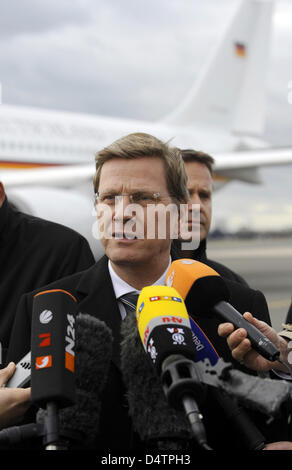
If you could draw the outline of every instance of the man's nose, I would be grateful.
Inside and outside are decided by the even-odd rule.
[[[129,219],[129,216],[125,214],[125,208],[131,203],[129,195],[119,195],[115,197],[114,214],[114,220],[122,220]]]
[[[193,204],[201,204],[201,201],[198,193],[194,193],[190,198],[188,203],[190,207]]]

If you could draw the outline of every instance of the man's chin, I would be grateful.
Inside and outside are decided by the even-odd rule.
[[[131,263],[136,260],[139,256],[140,252],[137,248],[137,240],[129,240],[125,241],[124,240],[120,241],[116,241],[112,242],[112,241],[104,246],[106,254],[111,261],[115,263],[122,263],[124,264]]]

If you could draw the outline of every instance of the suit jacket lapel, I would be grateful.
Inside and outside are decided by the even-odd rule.
[[[113,350],[112,361],[120,368],[120,343],[121,339],[120,335],[121,317],[112,284],[108,269],[108,259],[105,255],[101,260],[96,263],[93,267],[85,271],[78,284],[77,288],[78,298],[80,299],[79,306],[80,312],[91,314],[100,320],[105,322],[107,326],[111,329],[113,337]]]

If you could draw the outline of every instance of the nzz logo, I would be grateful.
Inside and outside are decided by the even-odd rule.
[[[68,323],[67,324],[65,340],[66,344],[65,349],[65,367],[72,372],[74,372],[75,368],[75,318],[72,314],[67,314],[67,319]]]

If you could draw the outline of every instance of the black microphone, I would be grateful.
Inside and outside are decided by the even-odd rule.
[[[69,292],[59,289],[42,291],[35,295],[33,299],[32,325],[31,328],[31,401],[39,406],[45,407],[48,402],[54,402],[61,408],[73,404],[75,400],[75,322],[77,307],[77,301]]]
[[[99,430],[99,423],[101,408],[102,394],[108,375],[112,351],[112,335],[111,331],[104,322],[90,315],[79,313],[76,318],[75,331],[76,335],[75,356],[75,380],[76,388],[74,405],[59,410],[59,437],[60,447],[69,449],[94,447],[94,440]],[[0,443],[11,445],[33,437],[43,437],[45,433],[47,411],[41,408],[37,414],[37,423],[10,428],[0,431]]]
[[[46,433],[44,439],[46,449],[54,450],[58,448],[59,435],[58,430],[58,410],[74,403],[75,399],[75,323],[77,300],[71,293],[61,289],[40,291],[34,296],[33,301],[31,336],[31,399],[32,403],[47,409],[45,424]]]
[[[247,336],[250,341],[252,346],[257,352],[270,361],[275,361],[279,359],[280,352],[270,340],[253,325],[248,322],[229,302],[230,298],[230,293],[225,282],[215,270],[200,262],[188,259],[181,259],[173,262],[170,267],[166,276],[166,285],[174,287],[182,296],[185,302],[187,309],[190,314],[204,315],[212,311],[224,321],[231,322],[237,328],[244,328],[247,332]]]
[[[183,412],[178,411],[170,407],[164,394],[160,377],[155,372],[143,349],[137,327],[137,322],[134,315],[127,315],[121,326],[121,369],[124,381],[127,391],[127,397],[129,408],[129,413],[132,419],[134,429],[143,443],[149,451],[156,449],[163,451],[179,450],[186,449],[191,442],[192,436],[189,424]]]

